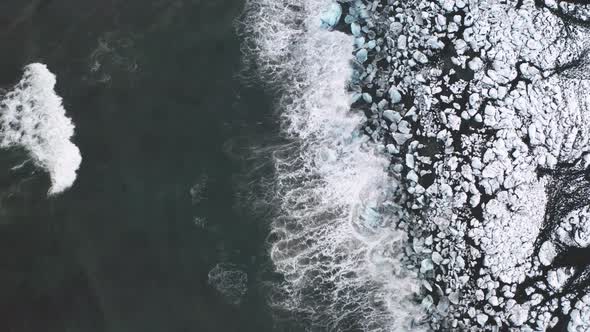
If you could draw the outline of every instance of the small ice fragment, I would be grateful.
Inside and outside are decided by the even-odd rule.
[[[545,241],[541,246],[539,253],[539,259],[541,263],[545,266],[549,266],[557,255],[557,253],[555,247],[552,242],[548,241]]]
[[[351,30],[352,34],[356,37],[360,36],[361,32],[361,28],[359,24],[355,22],[351,23]]]
[[[399,113],[392,110],[387,110],[383,112],[383,117],[392,122],[395,123],[399,122],[402,118],[400,114]]]
[[[485,314],[481,313],[476,316],[476,319],[479,325],[484,326],[488,319],[488,316]]]
[[[402,98],[401,94],[400,93],[396,87],[392,86],[389,90],[389,94],[392,104],[395,104],[401,102]]]
[[[427,258],[427,259],[422,260],[420,270],[421,273],[425,273],[433,269],[434,267],[432,260]]]
[[[342,13],[342,8],[339,3],[334,1],[329,4],[327,8],[322,14],[320,18],[321,22],[321,27],[327,29],[333,29],[338,23],[341,17]]]
[[[413,59],[420,63],[425,64],[429,61],[428,60],[427,56],[423,53],[419,51],[415,51],[413,54]]]
[[[443,257],[438,252],[434,251],[432,255],[432,260],[436,265],[440,265],[441,261],[442,263]]]
[[[368,57],[368,53],[366,49],[360,49],[356,54],[356,58],[359,62],[363,63],[367,61]]]

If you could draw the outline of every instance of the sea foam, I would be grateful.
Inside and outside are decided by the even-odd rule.
[[[270,255],[277,271],[283,275],[282,296],[273,297],[273,306],[310,318],[314,325],[333,330],[344,330],[356,327],[368,331],[418,331],[417,327],[411,327],[413,319],[422,313],[409,298],[416,292],[416,281],[406,274],[400,262],[406,237],[394,229],[395,220],[384,211],[392,184],[387,173],[388,160],[378,154],[359,130],[366,118],[351,111],[351,97],[347,90],[352,73],[353,36],[321,28],[322,13],[334,3],[329,1],[313,0],[297,1],[249,0],[242,28],[245,38],[244,51],[257,62],[260,76],[279,89],[283,131],[294,143],[275,151],[277,190],[281,205],[279,215],[271,224],[272,242]]]
[[[25,67],[23,77],[10,92],[6,94],[0,102],[0,148],[21,147],[27,151],[35,164],[48,172],[51,180],[50,195],[59,193],[70,187],[74,183],[81,160],[80,150],[70,140],[74,133],[74,124],[66,115],[62,104],[62,100],[55,92],[56,77],[48,69],[45,64],[35,63]]]

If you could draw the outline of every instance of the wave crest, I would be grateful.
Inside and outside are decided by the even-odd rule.
[[[70,140],[74,133],[74,124],[66,115],[62,104],[62,100],[55,92],[56,77],[48,69],[45,64],[35,63],[25,67],[23,77],[10,92],[6,94],[0,102],[0,147],[6,148],[18,146],[24,148],[32,158],[36,165],[43,168],[49,173],[51,181],[50,195],[59,193],[70,187],[74,183],[81,160],[80,150]]]
[[[281,286],[281,295],[273,298],[273,306],[310,317],[314,325],[334,330],[346,330],[360,327],[368,331],[419,331],[411,322],[422,313],[411,297],[417,292],[417,281],[403,267],[401,259],[406,240],[403,233],[395,230],[395,204],[388,199],[394,185],[387,175],[388,160],[376,152],[360,129],[365,117],[350,111],[351,97],[347,91],[352,72],[353,37],[340,32],[332,32],[321,28],[321,14],[332,2],[312,0],[294,1],[249,0],[241,25],[246,55],[258,63],[260,76],[269,84],[277,85],[281,95],[279,102],[284,133],[295,143],[275,151],[276,182],[280,205],[279,215],[271,224],[272,243],[270,255],[277,271],[284,276],[285,281]]]

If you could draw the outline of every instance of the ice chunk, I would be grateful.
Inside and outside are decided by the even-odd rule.
[[[427,56],[423,53],[419,51],[415,51],[413,54],[413,58],[418,62],[424,64],[428,62],[428,60]]]
[[[342,13],[342,8],[339,3],[334,1],[329,4],[327,8],[322,14],[320,18],[322,28],[329,29],[333,29],[338,23],[341,17]]]
[[[395,123],[399,122],[402,118],[400,114],[399,113],[392,110],[387,110],[383,112],[383,117],[394,123]]]
[[[484,326],[486,322],[487,322],[489,317],[485,314],[481,313],[476,316],[476,319],[479,325]]]
[[[376,206],[372,205],[367,205],[363,211],[360,216],[361,220],[363,220],[365,225],[368,227],[372,228],[376,228],[380,225],[381,221],[381,215],[378,211]]]
[[[405,50],[407,47],[407,37],[404,35],[400,35],[398,38],[397,44],[397,48],[400,50]]]
[[[421,273],[425,273],[433,269],[434,267],[432,260],[427,258],[427,259],[422,260],[420,270]]]
[[[236,265],[228,263],[219,263],[208,272],[208,283],[213,287],[230,303],[236,305],[240,303],[247,290],[247,285],[248,281],[247,274],[237,267]]]
[[[434,251],[432,255],[432,260],[436,265],[440,265],[440,264],[443,260],[442,256],[438,252]]]
[[[359,37],[361,34],[361,28],[359,24],[355,22],[354,21],[351,25],[351,30],[352,34],[356,37]]]
[[[528,315],[529,311],[527,307],[516,304],[510,309],[509,314],[509,318],[512,323],[516,326],[520,326],[525,323],[528,317]]]
[[[392,86],[389,90],[389,95],[392,103],[395,104],[401,102],[402,98],[402,97],[399,91],[396,87]]]
[[[367,61],[368,57],[368,51],[365,49],[360,49],[356,54],[356,59],[361,63],[363,63]]]
[[[548,241],[545,241],[541,246],[539,253],[539,259],[542,264],[546,266],[550,265],[557,254],[555,247],[552,242]]]
[[[468,62],[468,66],[472,71],[477,72],[483,68],[483,61],[478,57],[477,57]]]

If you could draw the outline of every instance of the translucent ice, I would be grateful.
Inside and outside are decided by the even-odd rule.
[[[322,14],[320,18],[321,20],[321,25],[323,28],[330,29],[334,28],[338,23],[341,17],[342,13],[342,8],[340,4],[336,2],[332,2],[328,7]]]

